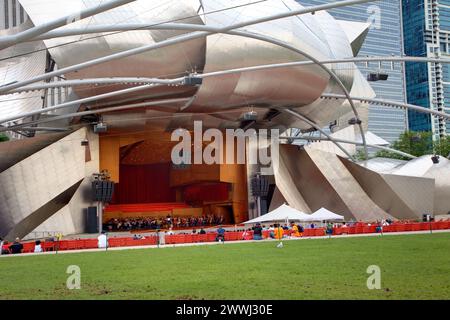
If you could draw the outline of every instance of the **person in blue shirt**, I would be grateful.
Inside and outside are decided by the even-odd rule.
[[[221,242],[225,241],[225,229],[221,226],[220,225],[217,231],[216,241],[223,241]]]

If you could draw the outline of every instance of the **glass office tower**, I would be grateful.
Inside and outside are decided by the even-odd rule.
[[[336,19],[361,22],[368,22],[372,24],[370,31],[364,45],[359,54],[360,57],[371,56],[399,56],[403,53],[402,40],[401,7],[400,0],[383,0],[377,2],[334,9],[329,11]],[[381,71],[390,75],[388,81],[370,82],[373,88],[379,98],[401,102],[406,102],[404,68],[404,64],[385,62],[381,63],[376,62],[367,64],[359,62],[358,66],[364,75],[374,72]],[[393,142],[398,139],[400,134],[407,130],[407,112],[401,109],[371,105],[369,112],[369,130],[377,135],[390,142]],[[309,6],[335,2],[335,0],[296,0],[301,4],[305,6]]]
[[[405,35],[404,39],[405,53],[410,56],[417,56],[435,58],[450,58],[450,0],[403,0],[403,22]],[[414,104],[444,112],[450,112],[450,68],[449,64],[423,63],[406,63],[406,69],[408,102]],[[450,132],[450,123],[438,118],[409,111],[409,126],[411,130],[420,131],[432,131],[436,140]]]

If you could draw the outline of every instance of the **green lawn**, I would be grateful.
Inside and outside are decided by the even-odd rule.
[[[346,238],[288,241],[282,249],[276,248],[276,243],[271,242],[176,248],[136,250],[42,256],[19,257],[0,259],[0,299],[450,299],[450,234]],[[81,269],[81,290],[67,290],[66,285],[66,270],[69,265],[78,265]],[[382,273],[382,290],[368,290],[366,284],[369,275],[366,271],[369,265],[379,265]]]

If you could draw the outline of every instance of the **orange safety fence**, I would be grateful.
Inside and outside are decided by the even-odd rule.
[[[401,223],[395,223],[391,225],[383,227],[383,233],[394,232],[406,232],[450,229],[450,219],[445,221],[429,222]],[[41,243],[43,251],[55,251],[94,249],[98,247],[98,243],[97,239],[81,239],[79,240],[65,240],[53,242],[47,241]],[[215,242],[217,234],[214,231],[206,234],[177,234],[165,236],[165,244],[201,243],[208,242]],[[109,247],[125,247],[158,245],[158,236],[149,236],[144,239],[138,240],[129,237],[115,238],[109,238],[108,243]],[[360,223],[354,226],[334,228],[333,235],[354,234],[365,234],[377,232],[377,225],[370,225]],[[225,241],[230,241],[253,240],[253,231],[248,231],[244,232],[241,231],[237,232],[225,232]],[[325,228],[317,228],[313,229],[304,229],[302,237],[311,237],[326,236]],[[35,242],[23,242],[24,249],[24,253],[30,253],[34,252],[35,246]],[[270,231],[264,229],[263,234],[263,238],[270,238]],[[292,235],[292,230],[287,230],[283,233],[287,236]]]

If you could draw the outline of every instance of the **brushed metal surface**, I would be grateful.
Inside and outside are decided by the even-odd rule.
[[[422,215],[433,211],[434,195],[434,179],[430,179],[386,174],[381,174],[349,161],[343,158],[340,158],[346,167],[373,201],[387,212],[397,219],[420,219]]]
[[[47,212],[47,216],[41,214],[34,216],[31,215],[50,203],[56,198],[96,171],[98,171],[98,158],[94,156],[99,150],[93,150],[94,157],[87,163],[85,157],[86,149],[80,142],[88,137],[88,131],[84,128],[73,133],[37,152],[4,171],[0,173],[0,227],[0,236],[22,236],[23,229],[17,234],[11,234],[12,230],[26,220],[26,230],[30,231],[43,223],[43,217],[51,216],[52,212]],[[82,219],[81,215],[72,215],[72,219]],[[96,136],[92,136],[94,149]],[[54,230],[59,230],[57,225]],[[76,205],[82,205],[81,201]]]
[[[11,59],[0,61],[0,83],[5,84],[17,81],[25,80],[39,75],[44,73],[46,65],[46,54],[45,50],[24,56],[19,56],[26,52],[31,52],[45,48],[45,44],[41,41],[36,42],[24,43],[0,51],[0,60],[7,57],[18,56]],[[5,96],[0,96],[0,112],[1,118],[16,116],[28,112],[33,111],[42,107],[41,95],[43,91],[27,92],[18,94]],[[0,30],[0,37],[14,34],[28,29],[34,25],[29,21],[15,28],[4,30]]]
[[[358,182],[346,168],[337,155],[307,147],[303,149],[292,145],[280,145],[280,170],[275,173],[276,184],[283,196],[289,204],[299,210],[303,210],[309,214],[323,207],[345,216],[346,220],[369,221],[374,221],[393,217],[379,207],[365,192]],[[298,199],[302,200],[301,207],[296,208]],[[303,209],[305,205],[310,208],[307,212]]]
[[[188,113],[202,113],[230,109],[236,109],[244,113],[242,108],[299,107],[298,111],[309,115],[310,119],[320,124],[327,124],[348,111],[340,100],[331,102],[318,99],[324,91],[340,93],[338,86],[323,69],[316,65],[248,72],[206,79],[198,91],[183,87],[160,87],[114,99],[103,100],[102,104],[162,97],[195,96],[194,103],[183,112]],[[111,77],[161,77],[172,78],[191,72],[206,72],[266,64],[308,60],[301,54],[264,41],[229,35],[219,34],[208,37],[83,69],[65,76],[69,79]],[[149,1],[139,0],[62,28],[79,28],[98,25],[126,23],[146,23],[153,24],[185,18],[180,22],[218,27],[225,26],[258,17],[300,8],[300,4],[293,0],[273,0],[229,10],[223,10],[233,6],[248,4],[249,0],[238,0],[231,2],[224,0],[165,1],[161,0]],[[317,13],[283,19],[242,28],[243,31],[280,40],[320,60],[353,56],[350,41],[341,25],[327,13]],[[96,58],[168,39],[189,31],[159,30],[137,30],[108,35],[104,34],[73,36],[44,40],[47,47],[60,45],[94,36],[99,37],[51,49],[50,52],[60,68],[91,60]],[[66,6],[61,6],[57,0],[19,0],[34,23],[38,25],[50,19],[72,13],[79,9],[99,4],[100,0],[85,1],[73,0]],[[126,85],[78,86],[75,91],[81,98],[126,88]],[[353,64],[331,65],[331,67],[349,90],[355,85]],[[310,126],[281,115],[265,126],[284,128],[295,126],[306,129]],[[221,127],[236,127],[240,125],[237,117],[220,123]],[[172,120],[166,120],[169,128]],[[213,119],[205,117],[213,124]],[[217,10],[223,11],[210,13]]]
[[[182,76],[188,72],[203,70],[205,57],[205,39],[200,39],[187,42],[181,45],[164,48],[99,65],[66,75],[67,79],[106,77],[153,77],[170,78]],[[154,43],[182,34],[187,31],[139,30],[130,32],[118,33],[106,37],[101,34],[97,34],[85,36],[74,36],[45,40],[47,47],[58,46],[72,41],[99,36],[95,38],[48,50],[61,68],[88,61],[96,58]],[[193,6],[196,1],[167,1],[163,0],[145,1],[140,0],[74,23],[61,29],[67,28],[131,22],[155,24],[190,17],[181,21],[184,23],[204,24],[197,12],[198,7]],[[59,0],[19,0],[34,23],[38,25],[49,19],[74,13],[81,8],[91,7],[101,3],[101,0],[93,0],[88,2],[81,0],[72,0],[67,5],[61,6]],[[93,86],[76,88],[76,92],[81,98],[126,88],[127,86],[114,85],[110,86]],[[131,95],[127,97],[139,97],[150,96],[154,93],[166,92],[183,93],[187,88],[179,87],[165,87],[138,94]]]

